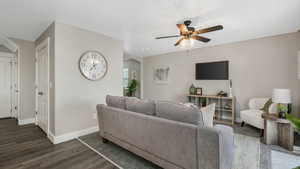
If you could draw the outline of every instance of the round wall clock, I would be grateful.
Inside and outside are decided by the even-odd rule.
[[[79,63],[79,67],[80,71],[84,77],[90,80],[94,81],[99,80],[104,77],[107,71],[108,67],[108,66],[107,62],[105,58],[100,52],[94,51],[86,51],[80,58]]]

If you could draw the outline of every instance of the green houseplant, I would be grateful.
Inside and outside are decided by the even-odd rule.
[[[290,114],[286,113],[286,117],[292,124],[298,133],[300,134],[300,120]]]
[[[127,96],[134,96],[135,91],[136,92],[138,85],[138,81],[135,79],[131,80],[130,80],[128,85],[128,89]]]

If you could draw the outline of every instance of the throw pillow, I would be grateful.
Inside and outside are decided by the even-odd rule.
[[[213,127],[213,122],[215,111],[215,103],[214,103],[212,104],[211,104],[205,107],[203,107],[199,110],[203,113],[202,114],[204,126],[209,127]]]
[[[269,108],[271,105],[273,103],[271,97],[264,105],[264,107],[259,110],[261,110],[267,113],[269,113]]]

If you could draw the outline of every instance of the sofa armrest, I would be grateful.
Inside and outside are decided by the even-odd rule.
[[[103,118],[104,120],[103,115],[103,108],[104,104],[98,104],[96,107],[98,115],[98,120],[99,130],[100,136],[103,136],[104,134],[104,125]]]
[[[197,146],[198,150],[198,163],[199,169],[232,169],[234,156],[234,138],[233,129],[230,127],[221,125],[217,125],[212,128],[208,127],[199,127],[198,130]]]

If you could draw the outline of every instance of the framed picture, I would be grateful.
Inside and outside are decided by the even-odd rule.
[[[196,88],[196,95],[202,95],[202,88]]]
[[[153,80],[158,84],[167,84],[169,83],[169,79],[170,67],[168,66],[159,66],[161,67],[154,68],[153,76]]]

